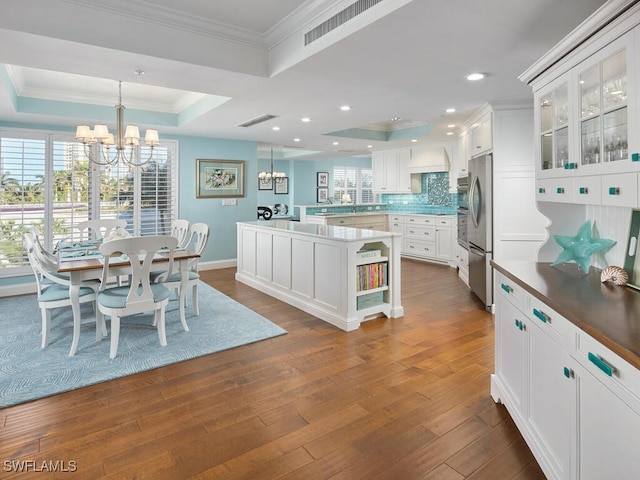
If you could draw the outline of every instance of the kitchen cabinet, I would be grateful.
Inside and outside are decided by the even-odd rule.
[[[471,126],[470,136],[471,134],[471,158],[488,152],[493,148],[492,112],[487,112]]]
[[[469,286],[469,254],[468,250],[460,245],[456,242],[454,245],[454,250],[456,253],[455,257],[456,263],[458,270],[458,275],[461,280],[465,283],[465,285]]]
[[[639,385],[638,381],[640,372],[582,331],[579,335],[579,347],[573,367],[573,372],[577,389],[576,401],[577,431],[576,443],[579,447],[576,478],[583,480],[610,478],[623,479],[631,479],[640,478],[640,457],[638,457],[638,447],[640,440],[640,399],[637,395]]]
[[[640,40],[640,26],[628,31],[618,31],[614,40],[608,40],[606,35],[601,36],[572,62],[567,60],[563,71],[556,71],[550,81],[542,79],[533,83],[535,109],[536,107],[535,132],[538,143],[536,147],[536,197],[538,201],[592,205],[621,206],[637,208],[639,199],[630,189],[637,184],[636,174],[640,169],[637,153],[640,149],[640,137],[631,134],[637,129],[639,121],[638,102],[633,100],[638,97],[637,44]],[[631,174],[627,177],[613,177],[620,174]],[[621,185],[607,185],[614,180]],[[598,179],[607,175],[607,182]]]
[[[236,280],[315,316],[345,331],[351,331],[359,327],[361,322],[383,315],[389,318],[396,318],[404,315],[401,300],[400,252],[401,236],[397,234],[363,229],[346,229],[337,227],[270,220],[272,221],[237,222],[237,250],[238,254]],[[381,267],[384,271],[378,282],[364,284],[361,280],[371,278],[362,272],[368,272],[370,268],[378,272]],[[371,255],[363,255],[362,250],[368,250]]]
[[[492,397],[505,405],[547,477],[551,479],[565,479],[640,478],[640,458],[637,454],[637,446],[640,442],[640,370],[594,338],[547,304],[540,292],[508,277],[500,267],[496,275],[495,366],[491,389]],[[581,292],[571,287],[553,297],[553,301],[565,300],[568,311],[583,297],[603,295],[598,275],[593,276]],[[556,281],[573,282],[575,278],[538,264],[531,267],[528,275],[542,287]],[[540,283],[537,277],[544,268],[554,271],[548,274],[543,272],[545,281]],[[567,292],[575,292],[578,298]]]
[[[572,479],[571,463],[572,459],[572,435],[571,430],[575,381],[565,375],[565,368],[569,369],[570,359],[568,351],[573,329],[568,321],[523,291],[521,287],[502,275],[496,274],[496,372],[492,381],[492,396],[504,404],[530,446],[535,445],[536,458],[547,477]]]
[[[411,180],[408,167],[411,157],[411,149],[409,148],[376,151],[372,153],[373,191],[381,193],[411,193]]]
[[[453,267],[457,266],[454,256],[454,243],[458,243],[452,232],[456,230],[456,216],[442,215],[393,215],[389,220],[389,226],[397,231],[401,228],[404,236],[402,252],[403,256],[445,263]]]
[[[311,215],[306,216],[306,222],[311,224],[335,226],[343,226],[363,229],[387,231],[387,214],[383,213],[378,214],[370,213],[360,213],[356,214]]]

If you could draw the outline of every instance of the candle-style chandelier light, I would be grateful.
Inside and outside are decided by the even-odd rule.
[[[141,166],[152,160],[154,149],[159,143],[158,130],[148,129],[145,135],[145,145],[151,149],[149,154],[145,159],[135,158],[139,156],[138,146],[140,139],[138,125],[128,125],[125,131],[124,122],[124,112],[125,108],[122,102],[122,81],[119,81],[119,101],[115,107],[117,114],[116,136],[110,133],[107,126],[102,124],[95,124],[93,131],[86,125],[77,126],[76,133],[76,139],[84,144],[86,155],[92,163],[104,166],[114,166],[118,163],[131,166]],[[93,148],[96,143],[100,143],[100,148],[96,149]],[[115,153],[112,154],[111,147],[115,145]]]
[[[271,150],[271,171],[267,172],[263,171],[258,174],[259,179],[262,184],[267,185],[271,183],[272,181],[278,183],[282,183],[287,175],[283,172],[275,172],[273,168],[273,147]]]

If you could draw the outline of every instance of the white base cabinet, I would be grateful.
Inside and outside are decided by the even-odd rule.
[[[491,393],[494,400],[505,405],[548,479],[640,479],[640,456],[637,449],[640,444],[640,371],[595,340],[507,277],[496,272],[495,371],[491,380]]]
[[[457,241],[454,237],[453,231],[457,231],[456,224],[457,220],[455,216],[449,215],[408,215],[390,214],[388,222],[390,232],[391,231],[404,233],[402,252],[403,256],[443,263],[456,267],[456,262],[454,251],[454,242],[457,246]]]
[[[326,321],[343,330],[350,331],[358,328],[361,322],[384,315],[390,319],[404,315],[401,300],[401,269],[400,258],[401,236],[393,233],[345,227],[305,224],[294,222],[272,221],[237,222],[237,280]],[[362,254],[360,250],[369,250],[368,255]]]

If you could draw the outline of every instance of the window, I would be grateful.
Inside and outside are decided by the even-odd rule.
[[[176,199],[177,173],[177,142],[163,142],[163,146],[154,149],[154,158],[146,166],[130,168],[119,165],[112,168],[92,164],[85,155],[83,145],[64,134],[26,131],[14,132],[0,131],[0,276],[13,276],[31,273],[22,240],[25,232],[33,226],[38,227],[47,248],[51,249],[56,242],[64,238],[75,239],[81,234],[74,227],[80,221],[96,218],[119,218],[127,220],[127,230],[134,235],[169,234],[171,222],[177,211]],[[142,155],[148,155],[147,147],[142,147]]]
[[[333,174],[333,203],[341,203],[343,194],[348,194],[353,202],[360,204],[365,203],[372,203],[377,200],[373,192],[373,174],[371,168],[343,167],[334,167]]]

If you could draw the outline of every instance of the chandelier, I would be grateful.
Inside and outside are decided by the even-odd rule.
[[[142,166],[149,162],[153,156],[154,147],[159,144],[158,130],[148,129],[145,135],[145,145],[151,149],[148,158],[136,160],[140,138],[139,130],[137,125],[127,125],[126,131],[124,125],[124,112],[125,108],[122,102],[121,86],[123,81],[119,81],[119,103],[115,106],[117,114],[116,137],[108,131],[107,125],[95,124],[93,131],[86,125],[77,126],[76,133],[76,139],[84,144],[85,154],[92,163],[104,166],[114,166],[119,162],[130,166]],[[96,143],[100,143],[97,153],[93,147]],[[115,145],[115,151],[112,155],[111,147]]]
[[[267,172],[263,171],[258,174],[259,181],[263,184],[267,185],[274,181],[277,183],[282,183],[287,175],[283,172],[275,172],[273,168],[273,147],[271,150],[271,171]]]

